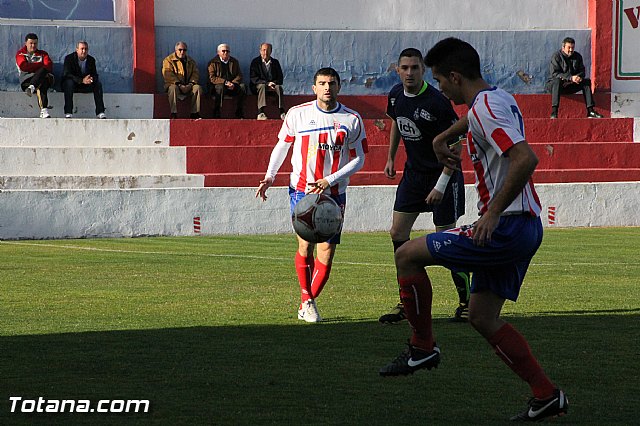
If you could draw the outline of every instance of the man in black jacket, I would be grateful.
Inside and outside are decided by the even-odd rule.
[[[591,80],[585,77],[585,69],[582,56],[575,49],[575,40],[570,37],[566,37],[563,41],[562,48],[554,53],[551,59],[550,66],[550,77],[546,83],[546,90],[552,94],[552,108],[551,119],[557,118],[560,98],[560,94],[566,94],[575,93],[582,90],[586,105],[588,118],[602,118],[603,116],[594,110],[595,104],[591,88]]]
[[[65,56],[64,63],[62,81],[62,85],[64,93],[65,103],[64,108],[65,118],[73,118],[73,92],[86,93],[94,92],[95,110],[97,118],[104,119],[106,118],[103,95],[102,85],[98,78],[95,58],[88,54],[89,48],[87,41],[78,41],[75,52]]]
[[[258,120],[266,120],[268,116],[263,112],[266,105],[266,97],[267,93],[275,93],[278,98],[278,105],[280,113],[280,118],[284,120],[285,116],[285,111],[283,99],[283,73],[279,61],[271,57],[272,45],[268,43],[262,43],[260,46],[260,55],[252,60],[250,67],[250,87],[251,91],[257,94]]]

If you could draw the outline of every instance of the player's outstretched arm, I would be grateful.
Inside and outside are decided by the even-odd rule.
[[[268,188],[272,186],[273,182],[273,178],[269,177],[266,177],[262,180],[261,180],[255,196],[256,198],[261,197],[262,201],[266,201],[267,199],[266,192]]]
[[[425,200],[426,204],[435,205],[439,204],[442,200],[449,180],[454,171],[446,167],[445,167],[441,175],[433,189],[430,192]]]
[[[275,146],[271,154],[269,163],[265,177],[260,183],[256,193],[256,198],[260,197],[263,201],[267,201],[266,192],[269,187],[273,185],[274,178],[285,159],[291,144],[280,140]]]
[[[389,140],[390,142],[388,154],[388,158],[384,169],[384,173],[387,178],[392,179],[396,176],[396,172],[394,164],[400,140],[400,135],[396,120],[392,119],[392,123],[390,131],[390,136]]]

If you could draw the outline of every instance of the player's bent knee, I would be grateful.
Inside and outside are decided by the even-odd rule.
[[[411,228],[407,229],[402,229],[399,227],[394,227],[393,224],[389,232],[392,241],[406,241],[410,239],[410,236]]]
[[[424,267],[424,261],[421,255],[415,250],[416,245],[409,242],[399,247],[396,251],[394,257],[397,270],[399,274],[403,274],[414,273],[416,270]]]

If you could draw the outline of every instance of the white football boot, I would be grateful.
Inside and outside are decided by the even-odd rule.
[[[298,311],[298,319],[313,323],[322,321],[322,318],[319,313],[314,299],[310,299],[303,303],[302,303],[301,307]]]

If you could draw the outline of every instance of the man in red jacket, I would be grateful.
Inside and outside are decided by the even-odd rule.
[[[25,44],[16,54],[16,63],[19,73],[19,79],[22,90],[30,97],[35,93],[37,94],[38,102],[41,109],[40,118],[49,118],[47,90],[54,84],[53,68],[53,64],[47,52],[38,49],[38,39],[37,35],[33,33],[28,33],[25,38]]]

